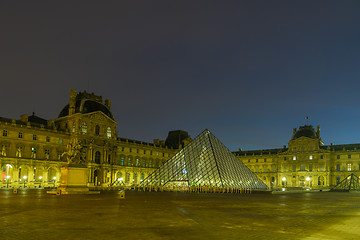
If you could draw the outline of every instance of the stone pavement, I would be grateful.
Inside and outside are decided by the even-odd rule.
[[[98,195],[48,195],[42,190],[22,190],[16,195],[7,190],[0,190],[0,239],[147,239],[302,239],[360,239],[360,193],[338,193],[334,192],[267,194],[238,195],[230,194],[152,192],[138,192],[126,191],[126,199],[120,199],[119,192],[109,192]]]

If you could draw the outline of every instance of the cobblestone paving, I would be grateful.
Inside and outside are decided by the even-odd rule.
[[[360,239],[360,193],[332,193],[328,192],[304,193],[266,194],[237,195],[229,194],[138,192],[127,191],[125,199],[120,199],[119,194],[115,192],[96,195],[47,195],[43,190],[22,190],[16,195],[7,190],[0,190],[0,239],[176,239],[305,239],[309,240],[322,239]]]

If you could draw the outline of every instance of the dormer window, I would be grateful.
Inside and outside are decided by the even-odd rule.
[[[100,129],[99,125],[96,125],[95,128],[95,135],[99,135],[100,133]]]

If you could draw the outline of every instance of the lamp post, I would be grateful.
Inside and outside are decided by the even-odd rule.
[[[27,177],[28,176],[25,176],[23,177],[24,181],[24,189],[26,186],[25,185]]]
[[[308,182],[308,186],[310,187],[310,179],[311,181],[310,177],[306,177],[306,181]]]
[[[41,176],[39,177],[40,183],[39,188],[41,188],[42,180],[43,177]]]
[[[6,176],[7,185],[7,189],[8,187],[10,176]]]

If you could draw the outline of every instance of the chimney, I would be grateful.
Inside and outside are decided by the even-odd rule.
[[[72,89],[70,89],[70,94],[69,109],[69,115],[71,115],[75,113],[76,96],[76,92],[77,94],[76,90]]]
[[[105,104],[110,110],[111,106],[111,100],[107,99],[105,99]]]
[[[20,116],[20,120],[23,122],[28,122],[28,119],[29,115],[28,114],[24,114]]]
[[[317,129],[317,134],[319,138],[320,136],[320,126],[318,124]]]

